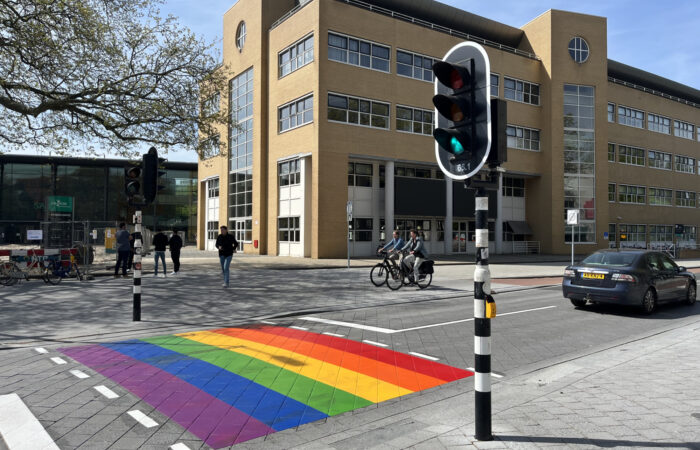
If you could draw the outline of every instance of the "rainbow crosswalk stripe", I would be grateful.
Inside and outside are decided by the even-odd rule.
[[[277,326],[256,326],[202,331],[150,338],[59,349],[65,354],[116,382],[214,448],[220,448],[422,390],[474,375],[472,372],[371,345],[337,337]]]

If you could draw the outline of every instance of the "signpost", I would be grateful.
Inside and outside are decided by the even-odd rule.
[[[576,209],[576,210],[570,209],[572,210],[567,210],[567,225],[572,225],[571,240],[571,265],[575,264],[574,263],[574,252],[575,230],[575,226],[579,224],[579,219],[580,211]]]

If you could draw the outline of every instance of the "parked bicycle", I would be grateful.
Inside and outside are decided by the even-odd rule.
[[[404,285],[416,284],[421,289],[427,288],[432,282],[434,260],[424,260],[419,269],[420,273],[418,280],[414,280],[414,275],[413,268],[404,263],[404,258],[408,252],[404,251],[398,264],[392,264],[388,266],[388,270],[386,282],[387,286],[393,290],[398,290]]]
[[[75,258],[71,253],[69,264],[64,265],[62,261],[50,261],[50,263],[47,267],[47,272],[46,281],[51,284],[55,285],[61,282],[62,278],[75,277],[80,281],[84,280],[84,276],[81,272],[79,266],[75,260]]]
[[[377,287],[381,286],[386,283],[390,269],[388,268],[391,266],[396,266],[396,263],[394,259],[391,259],[388,252],[384,250],[378,250],[377,253],[378,255],[383,257],[383,261],[377,264],[371,269],[370,274],[370,278],[372,283]]]
[[[50,260],[41,260],[35,255],[31,255],[30,260],[26,263],[18,263],[14,261],[4,261],[0,263],[0,284],[7,286],[13,285],[22,280],[28,281],[31,278],[41,278],[45,283],[49,283],[50,273],[48,266],[53,262]]]

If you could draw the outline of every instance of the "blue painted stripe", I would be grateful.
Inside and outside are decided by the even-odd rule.
[[[328,415],[297,401],[240,376],[207,362],[138,340],[131,340],[115,343],[106,343],[101,345],[170,373],[226,403],[264,423],[278,431],[326,418]]]

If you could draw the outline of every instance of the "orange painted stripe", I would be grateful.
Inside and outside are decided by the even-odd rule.
[[[445,381],[387,363],[339,349],[328,347],[318,342],[319,334],[311,333],[305,340],[268,333],[263,330],[249,329],[235,329],[214,330],[218,333],[277,347],[307,356],[382,380],[415,392],[437,386],[445,383]]]

